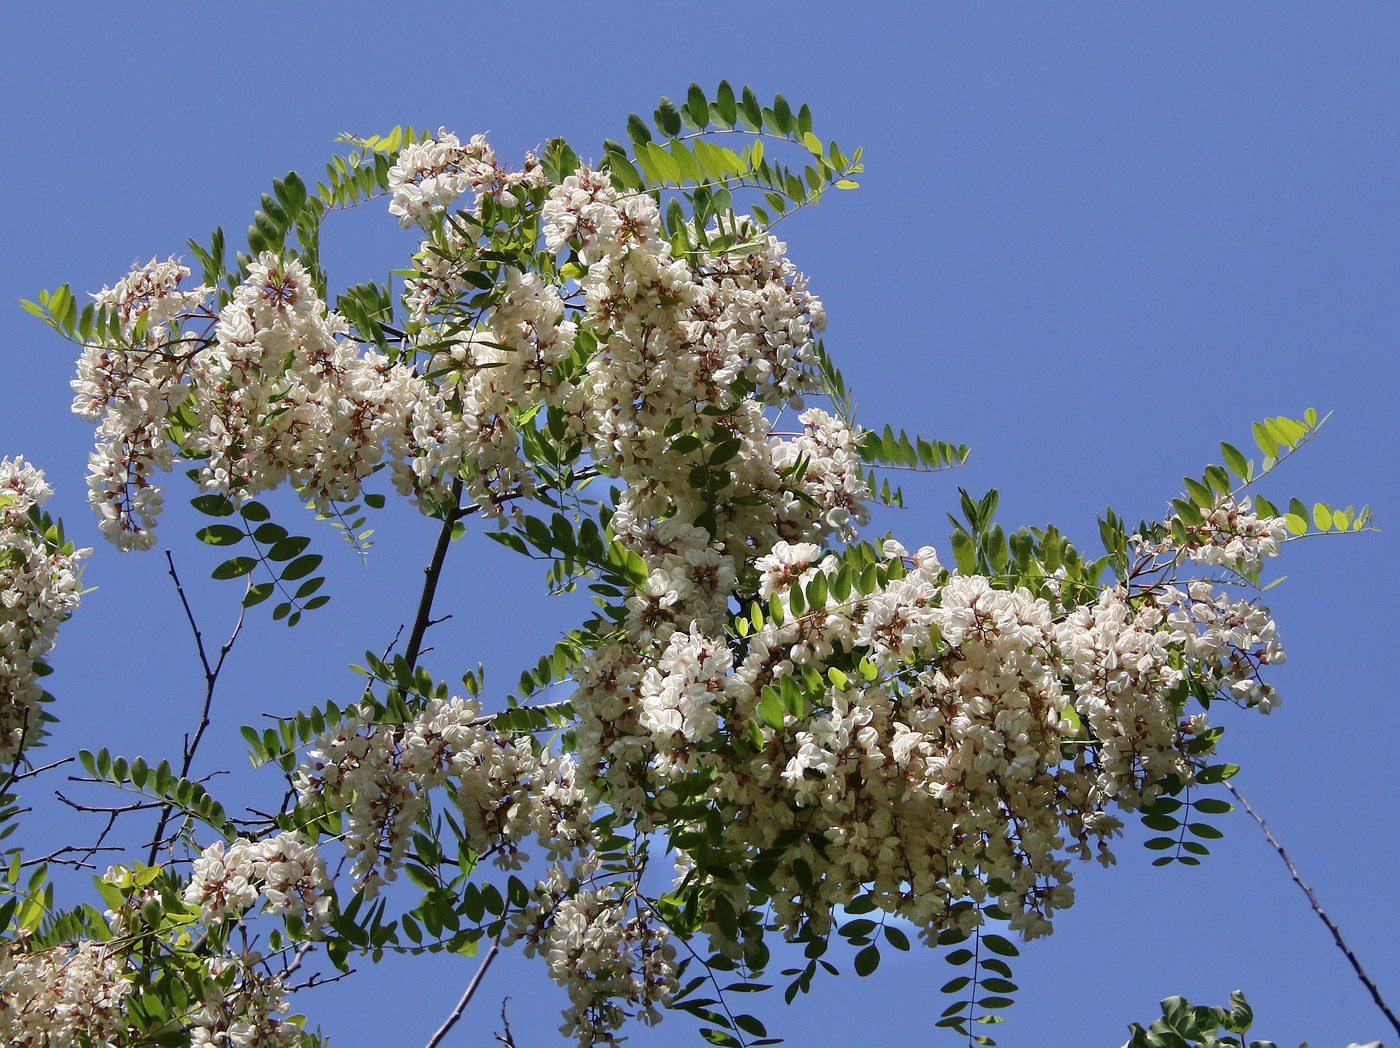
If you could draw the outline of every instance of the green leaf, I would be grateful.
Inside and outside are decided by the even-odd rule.
[[[698,83],[692,82],[688,90],[686,109],[690,122],[698,129],[703,129],[709,122],[710,107],[703,90]]]
[[[1244,455],[1235,447],[1227,443],[1221,442],[1220,447],[1227,466],[1234,474],[1242,479],[1248,479],[1250,474],[1250,464]]]
[[[995,934],[984,934],[981,938],[982,945],[992,952],[1001,956],[1019,956],[1019,950],[1015,945],[1003,936]]]
[[[227,546],[236,544],[246,537],[245,532],[241,529],[232,525],[220,524],[205,526],[196,533],[196,537],[199,541],[216,546]]]
[[[1215,501],[1212,491],[1205,484],[1188,477],[1183,480],[1191,499],[1199,507],[1212,507]]]
[[[193,507],[200,512],[206,515],[219,517],[232,515],[235,511],[233,504],[226,496],[215,493],[199,495],[190,500]]]
[[[1234,810],[1232,804],[1221,799],[1215,798],[1203,798],[1192,803],[1192,807],[1203,813],[1210,814],[1225,814]]]
[[[704,1028],[700,1030],[700,1034],[704,1040],[711,1044],[716,1045],[720,1048],[742,1048],[742,1042],[729,1033],[722,1030],[711,1028]]]
[[[290,536],[275,541],[267,554],[269,559],[275,561],[288,561],[300,555],[310,543],[310,539],[302,536]],[[289,576],[284,573],[283,577],[296,578],[301,576]]]
[[[768,725],[775,729],[781,729],[784,721],[784,711],[780,697],[776,690],[770,686],[765,686],[762,691],[762,696],[757,709],[760,716]]]
[[[626,124],[629,137],[639,146],[650,142],[652,138],[650,130],[643,119],[636,114],[630,114]]]
[[[909,951],[911,947],[910,941],[903,931],[892,925],[886,925],[883,930],[884,938],[895,948],[901,951]]]
[[[1266,457],[1272,458],[1276,457],[1279,450],[1279,444],[1263,422],[1254,422],[1253,427],[1253,434],[1256,444]]]
[[[738,107],[733,89],[727,80],[722,80],[718,86],[715,108],[722,122],[726,125],[731,126],[737,121],[738,113]]]
[[[318,554],[311,554],[295,559],[281,571],[281,577],[286,580],[295,580],[303,578],[312,572],[321,564],[323,557]]]
[[[211,574],[212,578],[222,580],[237,578],[249,574],[257,565],[257,560],[252,557],[235,557],[227,560],[216,567]]]
[[[655,125],[666,135],[673,138],[681,133],[682,127],[681,117],[674,103],[667,97],[663,96],[654,115]]]
[[[262,582],[251,586],[245,595],[242,602],[243,607],[252,607],[263,602],[271,596],[275,589],[275,584],[271,582]]]
[[[877,945],[871,944],[858,952],[854,960],[854,968],[857,974],[863,977],[872,974],[878,967],[880,960],[880,955]]]

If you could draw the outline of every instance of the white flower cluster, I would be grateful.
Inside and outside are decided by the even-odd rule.
[[[1232,568],[1247,574],[1260,568],[1262,560],[1277,556],[1288,535],[1285,517],[1260,517],[1251,512],[1251,503],[1248,497],[1237,500],[1227,495],[1220,495],[1210,511],[1203,513],[1204,519],[1200,524],[1183,524],[1187,538],[1183,544],[1169,537],[1155,552],[1164,553],[1179,547],[1191,561],[1200,564]]]
[[[183,384],[198,346],[182,337],[182,324],[192,317],[208,317],[208,287],[180,288],[191,271],[174,260],[152,261],[133,270],[125,279],[93,296],[98,306],[115,313],[120,323],[121,345],[88,345],[79,359],[72,387],[75,393],[72,411],[88,421],[97,422],[97,445],[89,460],[89,500],[100,518],[103,535],[122,549],[147,548],[154,542],[152,528],[162,506],[161,491],[150,482],[156,470],[169,470],[175,455],[166,434],[166,420],[185,400],[190,390]]]
[[[91,551],[81,550],[65,556],[36,534],[27,516],[31,508],[43,505],[52,492],[42,472],[18,457],[0,459],[0,765],[9,766],[39,730],[37,704],[43,692],[38,682],[35,666],[53,647],[59,625],[77,608],[81,592],[76,563]]]
[[[289,482],[319,504],[356,497],[362,481],[386,455],[401,458],[409,454],[410,418],[417,404],[432,394],[408,366],[398,365],[348,339],[345,319],[325,308],[305,267],[265,251],[216,319],[206,311],[207,288],[181,292],[178,284],[189,271],[171,261],[138,273],[97,296],[100,302],[147,321],[139,347],[89,346],[79,363],[74,410],[97,421],[99,443],[90,460],[89,498],[101,519],[103,534],[122,549],[150,548],[162,499],[151,479],[157,469],[168,470],[176,457],[170,434],[173,413],[188,400],[192,423],[184,440],[201,457],[198,480],[203,488],[239,498]],[[212,322],[212,337],[181,337],[179,324],[195,314]],[[136,319],[122,327],[126,338],[135,339]]]
[[[1173,638],[1209,678],[1215,689],[1246,705],[1268,714],[1280,701],[1274,688],[1260,679],[1262,666],[1284,664],[1286,656],[1278,636],[1277,626],[1266,607],[1244,599],[1231,599],[1215,592],[1208,583],[1198,581],[1190,584],[1185,594],[1173,589],[1160,600],[1171,601],[1166,623],[1173,629]]]
[[[543,750],[536,752],[528,737],[509,737],[478,723],[480,703],[456,698],[449,701],[432,700],[406,724],[376,724],[368,714],[352,716],[316,739],[298,770],[296,785],[303,804],[318,802],[347,815],[345,850],[352,859],[355,884],[373,895],[380,885],[395,878],[417,819],[429,809],[429,791],[441,786],[450,790],[476,849],[504,868],[517,868],[525,858],[518,844],[532,832],[550,852],[564,852],[589,834],[589,813],[571,759]]]
[[[803,831],[774,874],[776,920],[791,929],[810,921],[819,932],[830,927],[834,908],[869,890],[880,906],[916,923],[927,937],[980,919],[962,901],[997,902],[1027,937],[1048,933],[1053,912],[1072,904],[1071,857],[1113,859],[1106,843],[1123,825],[1112,809],[1133,810],[1152,799],[1162,776],[1194,774],[1184,745],[1208,726],[1200,714],[1182,731],[1180,686],[1190,672],[1210,689],[1266,709],[1273,695],[1258,679],[1258,668],[1283,658],[1267,609],[1218,596],[1209,583],[1131,596],[1123,589],[1105,588],[1094,603],[1069,610],[1022,589],[996,589],[986,577],[947,574],[930,547],[911,555],[897,543],[886,544],[890,582],[842,601],[829,592],[824,604],[792,612],[791,591],[839,568],[816,544],[779,542],[754,562],[759,594],[785,607],[782,625],[768,624],[735,651],[691,628],[609,643],[581,662],[575,673],[580,765],[607,779],[613,804],[646,822],[668,784],[699,772],[712,776],[706,795],[720,809],[721,849],[760,853],[786,834]],[[837,650],[849,652],[868,669],[864,681],[825,675],[821,668]],[[780,729],[760,707],[784,686],[802,693],[801,713],[785,706]],[[734,887],[736,910],[744,911],[747,897]],[[729,746],[703,745],[724,731]],[[736,741],[761,737],[748,753]]]
[[[115,951],[103,944],[83,940],[73,945],[25,954],[16,944],[0,950],[0,1041],[12,1048],[55,1048],[70,1045],[91,1045],[103,1048],[124,1042],[128,1028],[123,1012],[123,1001],[132,986],[122,975],[123,966]]]
[[[284,1048],[301,1042],[302,1028],[285,1018],[290,1006],[281,978],[264,970],[262,956],[252,951],[230,957],[215,957],[206,962],[208,973],[205,998],[190,1020],[191,1048]]]
[[[240,838],[229,844],[219,840],[204,849],[194,861],[192,876],[183,896],[185,902],[200,907],[199,921],[207,926],[239,917],[263,897],[265,914],[299,918],[314,937],[331,915],[330,881],[325,865],[314,844],[308,843],[297,834],[286,831],[272,838],[256,841]]]
[[[406,427],[414,405],[427,391],[409,367],[396,364],[348,339],[345,319],[327,310],[303,265],[264,252],[220,314],[214,344],[200,351],[195,361],[200,421],[191,444],[209,457],[200,464],[200,484],[208,490],[252,494],[289,481],[300,493],[321,503],[354,498],[389,446],[391,454],[406,454]]]
[[[647,194],[619,195],[606,175],[584,168],[552,189],[543,209],[545,243],[552,251],[572,247],[589,268],[580,281],[585,300],[581,326],[597,337],[598,347],[567,406],[594,462],[626,484],[612,524],[618,536],[642,549],[652,541],[655,526],[671,518],[690,524],[708,513],[714,516],[712,548],[733,558],[781,539],[818,538],[864,518],[865,483],[849,453],[855,438],[841,421],[816,411],[802,417],[807,429],[796,441],[773,437],[764,406],[790,403],[811,386],[805,369],[814,364],[813,333],[824,326],[825,314],[785,255],[785,246],[770,237],[758,240],[746,254],[676,258],[662,233],[657,205]],[[696,484],[696,469],[705,472],[715,488]],[[799,457],[807,464],[802,476],[794,475]]]
[[[598,1044],[616,1044],[622,1039],[615,1035],[629,1017],[638,1017],[650,1025],[660,1021],[661,1011],[678,989],[674,946],[667,928],[636,900],[629,900],[624,886],[616,882],[594,887],[589,880],[597,869],[597,859],[580,860],[569,868],[557,862],[537,885],[530,906],[512,921],[510,942],[523,941],[525,956],[545,955],[552,979],[567,991],[571,1005],[563,1012],[562,1034],[574,1037],[583,1048]]]
[[[640,686],[640,721],[649,732],[658,755],[673,753],[710,739],[719,728],[718,701],[724,694],[727,676],[732,667],[732,654],[724,641],[706,638],[694,626],[689,633],[675,632],[655,664],[645,671]]]
[[[443,212],[468,190],[491,194],[502,206],[515,207],[518,203],[517,188],[536,187],[543,184],[543,175],[535,158],[529,155],[521,172],[507,172],[498,166],[494,153],[484,136],[476,135],[465,145],[454,135],[441,128],[436,139],[428,139],[403,147],[388,174],[388,185],[392,195],[389,210],[406,229]]]
[[[415,402],[410,420],[412,457],[396,465],[395,483],[401,492],[445,487],[442,478],[461,477],[468,493],[489,518],[501,519],[509,499],[533,491],[533,475],[520,453],[520,438],[510,418],[524,404],[558,404],[567,390],[553,378],[553,369],[571,354],[577,325],[563,319],[565,308],[557,289],[543,282],[537,274],[508,270],[501,297],[491,309],[485,330],[454,334],[449,347],[434,354],[427,370],[442,377],[432,396],[424,395]],[[441,261],[439,256],[426,251],[423,257]]]

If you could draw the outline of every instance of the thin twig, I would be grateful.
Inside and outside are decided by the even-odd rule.
[[[508,1048],[516,1048],[507,1015],[506,1008],[511,998],[508,996],[502,999],[500,1014],[503,1027],[502,1031],[494,1032],[493,1037]]]
[[[86,847],[66,845],[42,857],[25,860],[20,863],[21,868],[47,864],[72,866],[76,868],[95,868],[86,860],[99,851],[115,852],[124,850],[119,846],[106,846]],[[83,853],[82,858],[78,859],[63,858],[67,853]]]
[[[30,709],[26,708],[23,713],[19,734],[19,744],[12,764],[6,776],[4,783],[0,787],[0,794],[7,793],[11,786],[21,778],[18,771],[23,760],[29,721]]]
[[[199,721],[193,737],[185,736],[180,777],[187,778],[196,752],[211,721],[210,712],[218,678],[226,658],[236,641],[244,622],[246,607],[240,606],[238,617],[227,640],[222,644],[215,659],[211,662],[199,628],[177,572],[171,552],[167,551],[168,572],[174,583],[194,638],[198,655],[205,678],[206,690]],[[164,839],[164,831],[174,811],[174,805],[167,804],[163,807],[148,849],[147,864],[154,865],[161,843]]]
[[[1337,945],[1352,966],[1362,984],[1366,987],[1377,1006],[1387,1018],[1396,1032],[1400,1035],[1400,1020],[1390,1008],[1354,953],[1343,938],[1337,926],[1322,908],[1313,891],[1303,879],[1283,847],[1274,836],[1265,821],[1232,784],[1226,781],[1225,786],[1262,830],[1268,840],[1287,867],[1294,881],[1306,896],[1313,910],[1331,933]]]
[[[54,768],[70,763],[76,759],[72,755],[45,765],[17,774],[11,772],[5,785],[0,788],[0,792],[6,792],[15,782],[22,781]]]
[[[427,1043],[425,1048],[436,1048],[461,1017],[498,951],[504,928],[502,928],[493,939],[477,970],[451,1013]]]
[[[141,810],[151,810],[162,806],[160,801],[146,801],[114,806],[98,805],[86,805],[72,800],[56,790],[55,795],[61,802],[73,809],[81,812],[105,814],[113,816]]]

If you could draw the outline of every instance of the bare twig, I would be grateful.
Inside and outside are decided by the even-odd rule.
[[[162,806],[162,802],[156,801],[145,801],[122,805],[87,805],[76,802],[65,796],[59,791],[55,791],[55,795],[60,801],[74,810],[83,812],[105,814],[113,816],[124,814],[135,811],[156,809]]]
[[[486,953],[466,989],[451,1013],[427,1043],[425,1048],[436,1048],[461,1017],[499,949],[499,944],[504,932],[503,927],[493,939]]]
[[[1387,1018],[1396,1032],[1400,1035],[1400,1021],[1388,1005],[1355,954],[1344,940],[1337,926],[1323,909],[1311,888],[1303,879],[1283,847],[1274,836],[1265,821],[1232,784],[1226,781],[1225,786],[1258,825],[1291,874],[1293,880],[1306,896],[1314,912],[1331,933],[1337,946],[1345,956],[1377,1006]]]
[[[79,868],[95,868],[88,860],[98,851],[112,852],[124,850],[119,846],[94,846],[84,847],[67,845],[39,858],[25,860],[20,863],[21,868],[25,868],[45,864],[64,865]],[[68,853],[83,853],[79,859],[64,858]]]
[[[228,653],[236,642],[244,622],[246,608],[241,606],[235,623],[228,638],[221,646],[212,663],[204,643],[203,638],[177,572],[171,553],[166,551],[168,572],[174,583],[194,638],[198,655],[205,679],[206,690],[199,721],[193,736],[185,735],[180,776],[187,779],[197,750],[210,723],[210,712],[218,677]],[[168,804],[163,807],[148,849],[147,864],[153,865],[164,837],[165,829],[173,813],[173,805]]]
[[[16,773],[12,770],[8,777],[5,785],[0,788],[0,793],[5,792],[16,782],[31,778],[51,769],[65,765],[76,760],[72,755],[22,773]]]
[[[299,983],[287,985],[285,989],[290,992],[295,992],[327,985],[337,982],[357,973],[358,969],[352,968],[329,977],[320,972],[314,973],[306,980]]]
[[[510,1000],[508,996],[502,1000],[500,1014],[503,1027],[502,1031],[494,1032],[494,1037],[508,1048],[516,1048],[507,1015],[506,1008]]]

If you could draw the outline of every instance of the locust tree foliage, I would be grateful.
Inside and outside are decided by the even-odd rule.
[[[403,499],[440,524],[420,598],[399,638],[365,637],[364,689],[243,730],[253,762],[267,770],[265,795],[229,798],[201,779],[197,733],[178,756],[78,753],[86,778],[125,792],[107,809],[133,846],[94,880],[96,896],[59,898],[46,867],[11,846],[0,896],[0,1034],[10,1044],[317,1044],[316,1022],[297,1015],[291,989],[392,953],[475,953],[489,942],[535,954],[568,995],[562,1030],[583,1045],[614,1042],[630,1023],[685,1011],[712,1045],[761,1045],[777,1039],[743,1006],[749,992],[771,989],[790,1003],[848,966],[871,977],[887,950],[931,949],[955,969],[928,1022],[986,1045],[1014,996],[1018,943],[1050,932],[1080,862],[1113,863],[1112,842],[1131,820],[1147,824],[1156,864],[1201,862],[1228,806],[1216,790],[1237,768],[1218,758],[1217,703],[1269,712],[1283,647],[1259,594],[1264,563],[1304,534],[1368,528],[1369,511],[1267,498],[1258,488],[1327,421],[1312,410],[1256,423],[1249,453],[1229,444],[1154,520],[1132,525],[1107,510],[1092,552],[1054,527],[1008,529],[996,520],[997,492],[954,500],[951,534],[866,535],[872,504],[904,504],[897,480],[960,466],[968,448],[861,421],[821,337],[826,314],[774,231],[793,213],[857,182],[862,156],[816,134],[809,109],[720,84],[627,120],[623,137],[583,156],[559,138],[523,158],[498,159],[487,139],[405,129],[347,141],[316,184],[289,172],[265,193],[240,250],[218,229],[182,260],[152,261],[83,302],[65,285],[25,305],[80,348],[73,410],[96,426],[87,489],[104,537],[121,551],[152,548],[166,496],[186,497],[206,520],[194,538],[228,552],[212,573],[248,611],[306,630],[336,590],[321,573],[325,521],[367,552],[375,514]],[[6,830],[13,828],[53,706],[37,683],[59,622],[77,606],[76,551],[41,509],[48,485],[30,462],[0,465],[0,721]],[[552,592],[585,591],[594,608],[511,687],[465,665],[447,682],[418,664],[427,628],[446,608],[436,586],[447,558],[470,558],[487,541],[529,558]],[[370,203],[419,235],[388,281],[343,287],[321,265],[320,232],[339,210]],[[290,487],[310,512],[288,520],[263,495]],[[212,695],[227,648],[200,652]]]

